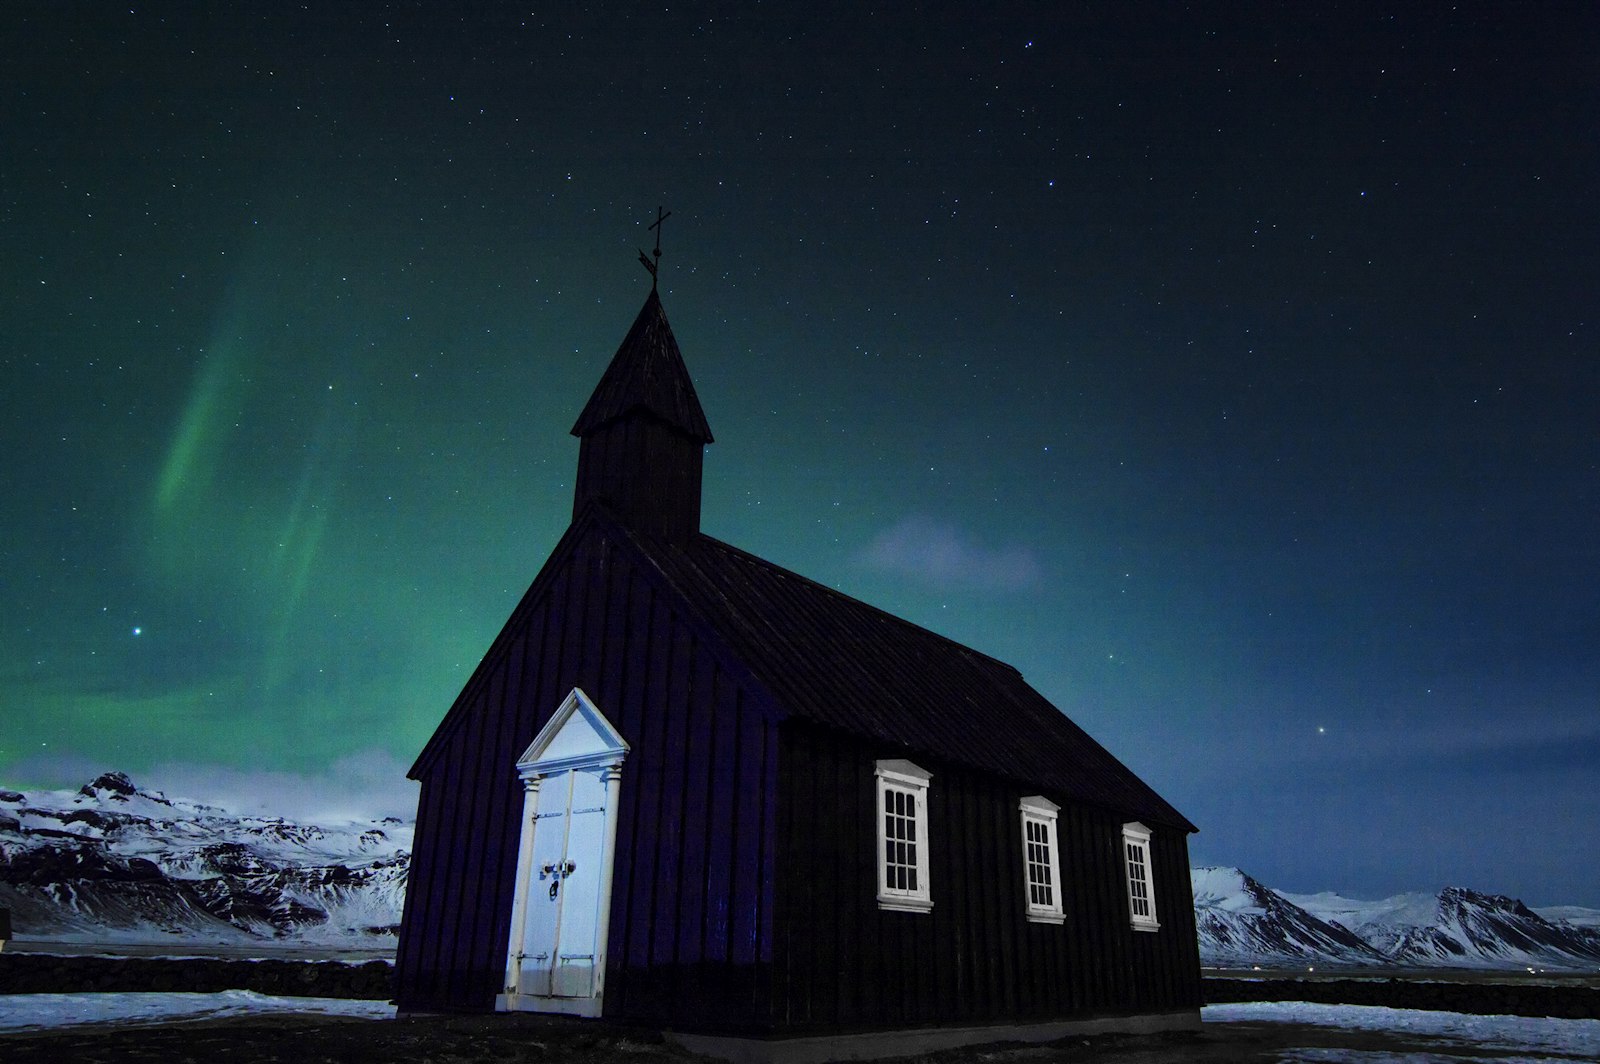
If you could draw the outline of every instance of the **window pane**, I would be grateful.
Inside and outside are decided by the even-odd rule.
[[[1023,819],[1025,839],[1025,872],[1028,904],[1031,909],[1055,913],[1060,911],[1051,868],[1052,850],[1055,840],[1055,831],[1053,822],[1024,814]]]
[[[899,786],[880,780],[883,796],[882,842],[883,846],[881,889],[896,893],[919,893],[919,846],[922,840],[917,825],[918,803],[922,795],[921,790]]]
[[[1129,886],[1130,906],[1134,916],[1143,919],[1149,919],[1153,916],[1148,875],[1148,851],[1142,842],[1128,841],[1126,845]]]

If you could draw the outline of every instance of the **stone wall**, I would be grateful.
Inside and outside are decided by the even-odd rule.
[[[1487,1015],[1544,1016],[1566,1018],[1600,1018],[1600,989],[1584,986],[1432,981],[1404,979],[1337,979],[1321,980],[1267,979],[1257,980],[1207,977],[1202,983],[1206,1004],[1263,1001],[1303,1001],[1323,1003],[1369,1005]]]
[[[385,960],[355,964],[336,961],[315,961],[137,958],[49,955],[0,951],[0,994],[41,993],[155,991],[211,992],[237,988],[275,995],[388,1000],[392,998],[393,965]]]

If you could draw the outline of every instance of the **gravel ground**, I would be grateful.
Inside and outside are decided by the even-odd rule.
[[[653,1033],[588,1022],[531,1016],[442,1016],[379,1020],[279,1015],[135,1027],[63,1028],[43,1033],[0,1035],[0,1060],[13,1064],[212,1064],[216,1062],[304,1064],[479,1064],[483,1062],[557,1062],[561,1064],[705,1062]],[[1200,1031],[1159,1035],[1071,1038],[1052,1044],[970,1047],[914,1058],[927,1064],[1044,1064],[1050,1062],[1113,1064],[1260,1064],[1294,1061],[1344,1062],[1553,1061],[1585,1059],[1563,1055],[1535,1055],[1507,1048],[1463,1046],[1460,1042],[1389,1031],[1360,1031],[1297,1023],[1233,1022],[1208,1024]]]

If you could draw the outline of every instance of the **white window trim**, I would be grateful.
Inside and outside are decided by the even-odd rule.
[[[1159,930],[1150,841],[1152,833],[1150,828],[1138,822],[1129,822],[1122,825],[1122,856],[1131,925],[1134,930],[1154,932]],[[1128,852],[1129,848],[1136,848],[1141,852],[1149,914],[1137,914],[1133,890],[1132,861]]]
[[[1031,922],[1060,925],[1065,922],[1059,861],[1059,846],[1057,826],[1059,806],[1040,795],[1021,797],[1019,804],[1023,862],[1022,873],[1026,919]],[[1042,827],[1048,854],[1048,867],[1050,878],[1051,905],[1039,905],[1033,902],[1033,885],[1028,850],[1029,846],[1028,827],[1031,822]]]
[[[927,802],[928,785],[933,775],[906,759],[880,760],[875,763],[876,799],[873,814],[877,826],[875,831],[877,859],[877,901],[880,909],[894,911],[929,912],[932,908],[929,868],[929,844]],[[916,873],[918,886],[916,890],[889,888],[886,850],[885,793],[891,790],[903,791],[915,797]]]

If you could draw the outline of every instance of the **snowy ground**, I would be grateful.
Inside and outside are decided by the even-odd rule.
[[[1395,1035],[1427,1045],[1427,1049],[1399,1056],[1389,1052],[1338,1048],[1303,1049],[1285,1060],[1340,1062],[1403,1061],[1407,1064],[1424,1064],[1461,1059],[1511,1061],[1527,1064],[1538,1062],[1600,1061],[1600,1020],[1486,1016],[1368,1006],[1318,1004],[1299,1002],[1228,1003],[1204,1007],[1201,1015],[1206,1024],[1258,1023],[1293,1024]]]
[[[954,1051],[951,1060],[1003,1062],[1014,1058],[1036,1064],[1050,1060],[1152,1064],[1156,1062],[1319,1062],[1323,1064],[1444,1064],[1455,1061],[1495,1061],[1501,1064],[1565,1064],[1600,1061],[1600,1021],[1470,1015],[1377,1007],[1276,1002],[1215,1005],[1204,1008],[1205,1032],[1196,1040],[1133,1039],[1078,1045],[1071,1039],[1052,1047]],[[395,1008],[386,1002],[268,996],[244,991],[216,993],[163,993],[0,995],[0,1036],[24,1037],[30,1032],[159,1029],[186,1022],[251,1017],[325,1016],[377,1020],[393,1018]],[[604,1040],[584,1051],[573,1045],[575,1062],[611,1056]],[[0,1060],[21,1045],[0,1040]]]
[[[269,996],[242,989],[211,993],[147,992],[0,995],[0,1033],[22,1032],[89,1024],[142,1025],[280,1013],[341,1016],[370,1019],[393,1018],[396,1008],[387,1002],[325,998]]]

